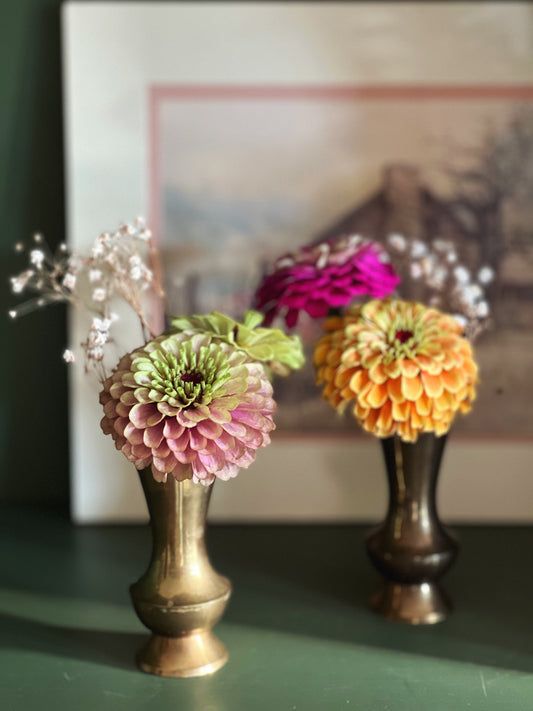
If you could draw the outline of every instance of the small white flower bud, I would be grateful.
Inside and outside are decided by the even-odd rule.
[[[41,269],[44,261],[44,254],[42,250],[36,249],[30,252],[30,262],[39,269]]]
[[[477,276],[477,280],[482,284],[488,284],[492,282],[495,276],[494,271],[491,267],[487,266],[483,266],[479,271]]]
[[[480,318],[485,318],[489,316],[490,311],[488,303],[485,301],[480,301],[476,306],[476,315]]]
[[[459,324],[465,330],[468,324],[468,320],[464,315],[460,314],[453,314],[453,317]]]
[[[453,272],[456,280],[459,285],[467,285],[470,281],[470,274],[469,270],[465,267],[461,265],[455,267]]]
[[[426,255],[428,250],[426,246],[422,241],[418,240],[413,240],[411,247],[411,256],[414,258],[418,258],[422,257]]]
[[[103,288],[99,287],[99,288],[94,289],[92,295],[92,299],[96,302],[101,302],[105,301],[107,294],[106,295],[106,290]]]
[[[441,265],[437,265],[434,270],[432,274],[428,275],[428,284],[432,287],[438,289],[442,289],[445,283],[448,272],[447,268]]]
[[[99,361],[103,360],[104,352],[101,346],[94,345],[96,346],[92,346],[89,343],[89,347],[87,350],[87,355],[88,359]]]
[[[481,297],[483,296],[483,289],[477,284],[470,284],[465,287],[464,293],[468,295],[468,299],[473,302],[477,301]]]
[[[407,241],[405,237],[400,234],[394,233],[387,236],[387,242],[391,247],[399,252],[404,252],[407,246]]]
[[[436,263],[436,259],[435,255],[431,254],[422,258],[420,261],[420,265],[426,277],[430,277],[435,269]]]
[[[23,290],[25,285],[23,281],[20,277],[11,277],[10,279],[12,292],[15,293],[21,293]]]
[[[423,271],[421,266],[419,262],[415,262],[411,264],[410,263],[409,271],[411,278],[416,279],[418,279],[422,277]]]
[[[67,272],[64,277],[62,283],[64,287],[71,290],[75,287],[76,283],[76,277],[73,273]]]
[[[99,258],[103,256],[104,254],[104,247],[101,241],[97,241],[93,247],[91,251],[94,258]]]

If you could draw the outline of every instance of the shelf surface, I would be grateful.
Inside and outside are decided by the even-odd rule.
[[[197,679],[164,679],[138,672],[132,659],[147,635],[131,606],[127,587],[147,569],[151,539],[147,526],[77,526],[52,513],[4,505],[0,509],[0,703],[3,711],[141,709],[196,711],[323,711],[346,709],[361,711],[471,711],[482,710],[529,711],[533,708],[533,527],[455,527],[461,543],[458,560],[443,582],[456,607],[447,621],[435,626],[411,627],[385,621],[370,611],[366,602],[379,581],[364,553],[366,526],[210,526],[207,544],[215,567],[233,581],[234,592],[225,616],[215,630],[231,652],[228,664],[214,676]]]

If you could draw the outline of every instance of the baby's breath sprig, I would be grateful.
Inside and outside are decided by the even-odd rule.
[[[390,234],[387,239],[388,250],[392,261],[401,276],[402,298],[410,299],[415,298],[429,305],[454,316],[464,330],[465,336],[473,342],[490,324],[490,307],[484,289],[494,280],[494,270],[489,266],[483,266],[474,274],[460,262],[454,244],[450,241],[438,238],[434,239],[428,244],[418,239],[408,238],[400,234]],[[406,290],[413,293],[402,293]],[[409,284],[413,287],[410,291]]]
[[[111,310],[111,301],[117,296],[123,299],[133,310],[140,322],[145,343],[157,335],[151,326],[145,310],[144,293],[150,291],[161,302],[165,300],[157,260],[157,253],[151,231],[147,229],[143,218],[137,218],[134,225],[123,224],[113,233],[102,233],[96,239],[88,257],[70,251],[63,242],[53,254],[41,234],[36,234],[31,245],[27,249],[20,243],[14,247],[17,252],[28,251],[29,267],[11,279],[11,287],[14,294],[32,293],[37,294],[10,311],[9,315],[14,319],[51,303],[66,302],[90,314],[92,318],[87,337],[81,344],[84,351],[86,370],[93,368],[103,381],[107,376],[103,362],[105,345],[111,341],[110,328],[119,317]],[[67,348],[63,355],[66,362],[75,362],[73,349]]]
[[[76,285],[78,266],[72,254],[70,254],[65,244],[61,243],[53,254],[48,245],[41,234],[34,234],[32,244],[27,248],[28,253],[29,267],[16,276],[10,278],[12,293],[19,294],[26,292],[33,292],[37,295],[9,311],[10,318],[16,318],[54,302],[74,301],[75,297],[74,289]],[[16,243],[15,252],[24,252],[26,248],[22,243]]]
[[[97,237],[91,251],[91,256],[86,263],[92,301],[97,304],[106,304],[117,293],[134,311],[140,321],[145,342],[158,335],[152,330],[143,308],[142,294],[151,288],[158,299],[165,299],[156,259],[156,252],[151,231],[146,229],[143,218],[138,218],[135,225],[122,225],[115,233],[103,233]]]

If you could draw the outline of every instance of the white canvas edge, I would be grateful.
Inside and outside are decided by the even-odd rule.
[[[477,21],[489,28],[515,14],[516,25],[526,24],[527,2],[515,5],[466,3],[402,4],[402,11],[393,3],[253,4],[73,3],[62,5],[63,35],[68,242],[74,249],[86,249],[99,232],[148,211],[147,87],[154,83],[318,85],[426,82],[464,83],[499,82],[529,82],[531,75],[531,50],[525,59],[518,34],[509,30],[507,52],[476,42],[469,60],[453,55],[458,44],[446,41],[446,32],[456,30],[453,12],[461,13],[461,25]],[[258,455],[256,463],[232,482],[215,487],[211,518],[220,521],[352,521],[373,519],[383,514],[385,486],[378,444],[372,440],[282,436]],[[533,518],[532,443],[491,440],[450,440],[444,465],[440,496],[443,518],[466,521],[532,522]],[[131,521],[147,517],[135,472],[99,430],[100,409],[96,389],[79,367],[70,371],[72,517],[76,522]],[[429,56],[420,48],[388,45],[381,61],[378,49],[373,62],[368,61],[369,44],[364,42],[364,29],[393,19],[391,33],[410,22],[427,20],[431,22],[440,28],[441,41]],[[84,329],[77,314],[70,314],[71,342],[81,342]],[[404,61],[394,61],[395,51]]]

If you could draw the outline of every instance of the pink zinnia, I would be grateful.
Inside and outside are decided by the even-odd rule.
[[[305,246],[297,252],[285,255],[276,261],[275,270],[264,278],[256,293],[256,308],[265,313],[265,325],[269,325],[277,315],[283,316],[288,329],[296,325],[300,311],[305,311],[313,318],[325,317],[331,309],[347,305],[354,299],[361,296],[383,298],[393,292],[399,282],[399,278],[388,259],[387,253],[377,244],[353,235],[333,240],[329,240],[313,246]]]
[[[169,473],[178,480],[190,479],[208,485],[218,478],[226,480],[237,475],[240,468],[246,468],[254,461],[256,450],[270,443],[269,432],[275,427],[272,416],[276,406],[272,396],[272,387],[262,365],[227,343],[219,342],[211,336],[184,331],[159,337],[122,358],[114,372],[104,383],[100,398],[105,414],[100,424],[105,434],[112,434],[116,446],[139,470],[150,466],[155,479],[165,481]]]

